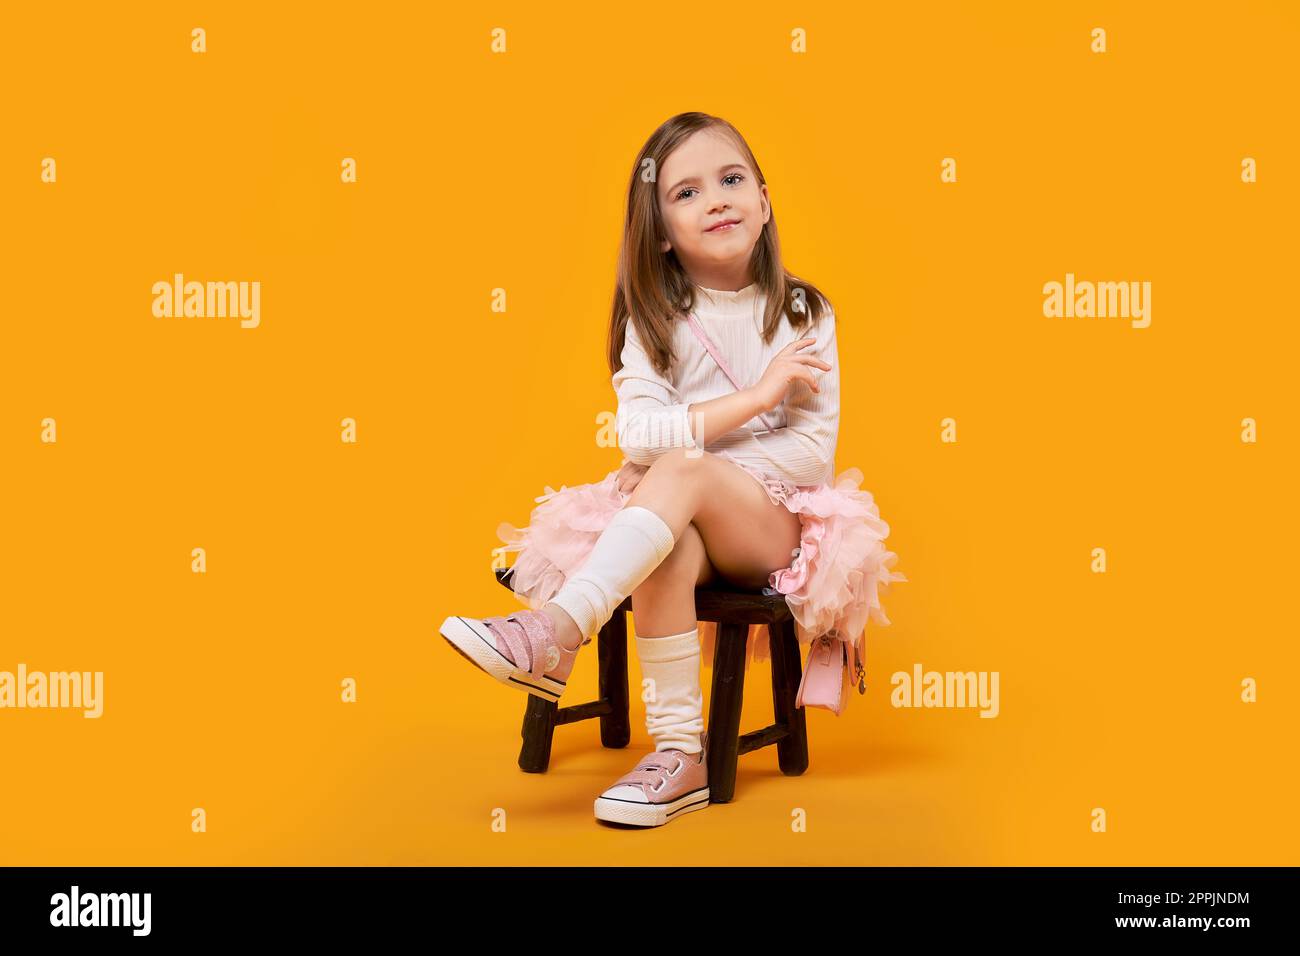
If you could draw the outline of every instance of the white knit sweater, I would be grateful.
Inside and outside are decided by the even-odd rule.
[[[674,321],[673,351],[677,358],[666,378],[655,371],[633,322],[628,323],[621,357],[623,366],[611,379],[618,399],[617,425],[620,447],[627,459],[646,466],[673,447],[698,448],[687,406],[736,391],[683,318]],[[839,368],[834,315],[826,312],[818,324],[804,335],[818,340],[798,353],[817,356],[832,367],[829,371],[812,368],[821,390],[818,394],[801,382],[794,383],[780,405],[705,446],[706,451],[724,450],[745,464],[798,485],[814,485],[833,480],[839,417]],[[761,335],[765,298],[756,283],[738,291],[713,290],[697,286],[696,316],[744,387],[755,384],[778,351],[799,338],[786,313],[772,342],[764,345]]]

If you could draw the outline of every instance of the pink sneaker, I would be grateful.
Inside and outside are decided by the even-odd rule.
[[[686,813],[708,807],[710,800],[707,764],[707,731],[701,734],[702,750],[696,754],[688,754],[675,749],[652,752],[643,757],[636,767],[618,780],[595,801],[595,818],[611,822],[649,827],[662,825]]]
[[[447,616],[440,629],[440,634],[463,656],[501,682],[547,700],[557,701],[563,692],[579,650],[590,641],[589,637],[571,651],[565,648],[557,641],[551,619],[540,610],[525,609],[506,616],[493,616],[481,620],[456,616]]]

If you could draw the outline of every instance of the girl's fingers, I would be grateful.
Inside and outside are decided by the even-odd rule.
[[[784,348],[777,354],[784,355],[790,352],[796,351],[801,348],[816,341],[816,338],[807,338],[792,342]]]
[[[812,371],[805,366],[801,365],[794,368],[790,381],[802,381],[809,385],[812,390],[819,393],[820,389]]]

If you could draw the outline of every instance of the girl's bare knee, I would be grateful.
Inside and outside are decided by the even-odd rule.
[[[657,475],[660,479],[669,478],[678,481],[691,481],[696,473],[702,471],[702,465],[706,459],[705,453],[680,447],[668,450],[656,458],[651,464],[642,480],[648,479],[653,475]]]
[[[704,462],[707,456],[702,453],[691,456],[689,449],[676,448],[663,453],[652,462],[624,505],[650,505],[668,498],[672,500],[675,508],[685,508],[687,515],[694,514],[702,497],[700,493],[705,473]]]

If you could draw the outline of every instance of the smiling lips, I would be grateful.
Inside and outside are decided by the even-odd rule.
[[[731,219],[729,220],[725,220],[707,229],[706,232],[712,233],[722,231],[728,231],[740,222],[737,220]]]

